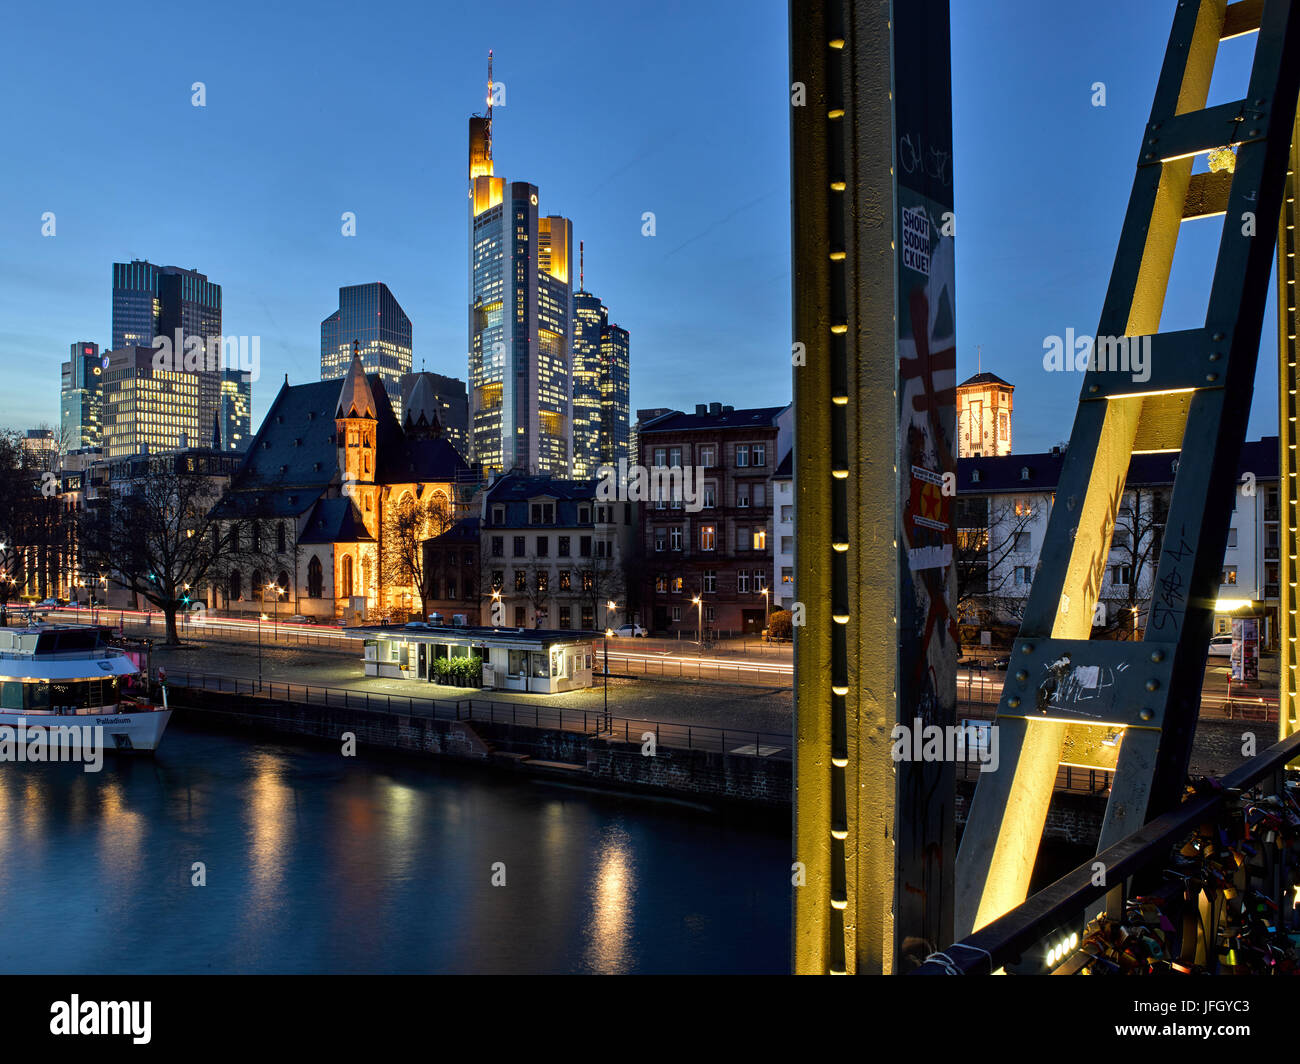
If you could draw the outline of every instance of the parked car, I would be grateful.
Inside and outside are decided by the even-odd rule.
[[[36,604],[36,609],[43,609],[58,608],[61,604],[59,600],[55,598],[48,598]]]
[[[1232,652],[1232,646],[1233,638],[1231,634],[1220,634],[1212,637],[1209,645],[1208,652],[1210,656],[1215,656],[1230,657]]]
[[[647,630],[636,624],[624,624],[612,630],[611,634],[615,637],[647,637]]]
[[[287,623],[296,624],[301,624],[314,625],[316,622],[315,618],[307,615],[293,615],[287,619]]]
[[[991,668],[997,670],[1005,670],[1009,667],[1010,657],[1008,656],[1002,656],[994,659],[991,663]]]

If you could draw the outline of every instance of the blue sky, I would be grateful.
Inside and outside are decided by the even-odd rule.
[[[319,377],[319,322],[335,308],[339,285],[385,280],[414,322],[415,365],[464,378],[467,317],[466,117],[482,105],[489,46],[507,97],[493,124],[497,174],[539,185],[542,210],[569,216],[586,248],[587,282],[631,335],[633,408],[717,401],[753,406],[783,404],[790,396],[788,43],[786,5],[772,0],[712,0],[708,3],[508,2],[486,5],[432,3],[155,5],[124,3],[10,8],[0,24],[0,87],[9,165],[0,170],[0,425],[57,422],[59,365],[73,340],[110,341],[110,263],[135,258],[199,269],[223,287],[225,332],[262,336],[262,378],[254,387],[256,425],[286,373],[295,384]],[[990,369],[1016,384],[1015,449],[1042,449],[1067,437],[1081,378],[1041,370],[1044,336],[1095,330],[1173,8],[1172,2],[1049,5],[1023,0],[953,0],[953,51],[959,375]],[[1196,222],[1181,244],[1163,328],[1200,324],[1219,222]],[[1252,435],[1275,431],[1274,314],[1270,300]],[[1211,101],[1242,95],[1253,38],[1225,45],[1228,62]],[[357,237],[340,235],[342,211],[357,213]],[[192,82],[206,83],[207,107],[191,107]],[[41,237],[42,212],[56,213],[57,236]],[[1106,83],[1107,107],[1090,105],[1095,81]],[[655,212],[657,235],[641,236],[643,211]]]

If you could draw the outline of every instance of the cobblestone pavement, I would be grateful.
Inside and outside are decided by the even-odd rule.
[[[792,729],[793,702],[791,688],[657,679],[611,679],[609,683],[609,711],[617,717],[788,734]],[[534,695],[511,691],[484,692],[399,679],[363,677],[360,655],[346,656],[335,651],[279,647],[262,650],[263,682],[319,685],[399,696],[538,704],[599,712],[605,704],[603,684],[584,690],[551,695]],[[173,682],[180,682],[185,671],[255,681],[258,675],[258,650],[256,645],[224,644],[190,644],[177,648],[154,647],[154,665],[165,665]]]

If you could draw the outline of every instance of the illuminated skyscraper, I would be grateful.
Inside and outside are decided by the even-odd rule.
[[[469,163],[471,227],[469,343],[470,425],[472,460],[482,464],[485,472],[515,469],[564,478],[571,476],[573,459],[572,384],[569,371],[573,308],[571,279],[572,225],[565,217],[539,215],[538,187],[524,182],[509,182],[493,174],[491,135],[491,74],[486,118],[475,114],[469,123]]]
[[[386,285],[381,281],[339,288],[339,309],[321,323],[321,380],[341,379],[346,375],[351,364],[354,342],[366,373],[377,373],[383,381],[395,413],[401,414],[401,377],[412,368],[412,326],[410,320]]]
[[[574,477],[597,477],[600,465],[616,466],[620,458],[629,458],[629,336],[626,330],[608,322],[608,311],[600,299],[586,290],[585,285],[573,295],[574,315],[572,361]]]
[[[62,364],[60,436],[61,445],[68,451],[101,446],[103,426],[104,371],[98,344],[87,341],[70,344],[70,360]]]
[[[114,458],[161,453],[198,445],[200,439],[198,418],[200,374],[176,369],[154,369],[154,348],[131,345],[108,353],[104,398],[105,419],[103,439],[104,457]]]
[[[601,401],[600,456],[603,465],[617,466],[620,458],[630,458],[629,441],[629,381],[630,369],[629,356],[630,346],[629,333],[615,323],[603,326],[601,337],[600,382]]]
[[[221,399],[213,443],[214,448],[226,451],[245,451],[252,438],[251,422],[252,388],[250,374],[236,369],[223,370],[221,385]]]
[[[195,336],[202,340],[205,360],[196,373],[198,380],[198,408],[194,415],[198,425],[211,426],[218,410],[221,392],[222,294],[220,286],[209,281],[205,274],[173,266],[158,266],[143,260],[134,260],[129,263],[113,263],[112,326],[112,348],[117,350],[130,346],[151,347],[158,336],[168,337],[177,353],[183,352],[184,344]],[[181,346],[175,344],[179,335]]]

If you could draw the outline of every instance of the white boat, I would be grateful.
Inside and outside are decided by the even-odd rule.
[[[29,739],[39,733],[45,742],[67,742],[68,729],[102,728],[101,749],[152,752],[157,748],[171,715],[164,690],[162,706],[150,700],[147,656],[142,667],[138,657],[110,643],[110,628],[78,624],[43,624],[20,629],[0,629],[0,730],[0,741],[14,739],[17,728]]]

